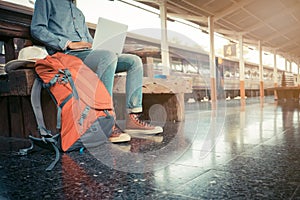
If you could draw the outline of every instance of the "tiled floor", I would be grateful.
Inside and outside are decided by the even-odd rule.
[[[88,149],[83,152],[73,152],[62,155],[61,160],[52,171],[46,173],[45,169],[54,158],[54,154],[47,151],[40,151],[24,156],[19,156],[17,152],[19,148],[28,146],[27,140],[0,137],[0,199],[131,199],[249,199],[300,199],[300,106],[299,102],[276,103],[272,98],[267,98],[262,102],[257,98],[249,98],[244,102],[234,100],[219,102],[215,106],[208,102],[195,103],[186,105],[186,120],[182,123],[175,122],[159,123],[164,126],[164,133],[156,136],[149,136],[135,135],[130,143],[115,145],[108,143],[98,148]],[[164,117],[154,115],[152,119],[156,121]]]

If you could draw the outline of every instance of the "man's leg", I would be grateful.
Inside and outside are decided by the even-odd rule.
[[[129,113],[133,112],[138,113],[142,112],[142,88],[143,68],[141,60],[138,56],[129,54],[123,54],[118,57],[118,58],[116,73],[123,72],[127,72],[126,79],[126,104],[127,112]]]
[[[116,73],[121,72],[127,72],[126,81],[126,106],[128,114],[126,121],[126,128],[125,132],[130,133],[138,133],[151,134],[155,134],[163,132],[162,128],[158,126],[153,126],[139,119],[140,115],[142,111],[142,95],[143,73],[143,65],[141,60],[138,56],[129,54],[123,54],[118,57]]]

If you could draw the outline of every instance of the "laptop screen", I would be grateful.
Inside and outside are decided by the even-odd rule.
[[[124,24],[107,19],[101,17],[98,19],[98,23],[96,29],[92,46],[92,49],[98,49],[107,50],[120,54],[122,53],[127,33],[128,26]]]

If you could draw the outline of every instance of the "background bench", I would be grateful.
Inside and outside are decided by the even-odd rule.
[[[281,86],[277,87],[274,88],[274,91],[277,96],[277,100],[284,100],[282,101],[291,100],[299,100],[300,88],[298,85],[295,85],[294,77],[292,73],[283,72]]]

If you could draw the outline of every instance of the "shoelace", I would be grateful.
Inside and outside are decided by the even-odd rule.
[[[147,122],[140,119],[141,114],[131,114],[136,121],[143,126],[149,127],[153,126],[151,124],[147,123]]]
[[[112,136],[117,135],[119,135],[123,133],[122,129],[115,123],[114,127],[113,128],[112,135],[111,133]]]

